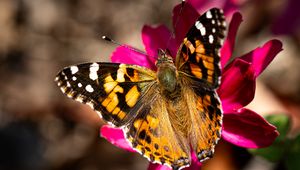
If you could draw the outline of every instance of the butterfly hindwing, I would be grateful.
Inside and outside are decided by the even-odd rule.
[[[219,79],[221,74],[220,61],[220,50],[225,34],[225,22],[222,10],[215,8],[213,8],[208,11],[199,17],[195,23],[190,29],[183,41],[181,45],[177,54],[176,62],[176,66],[180,73],[188,76],[198,81],[202,84],[211,88],[215,88],[219,86]]]
[[[126,137],[132,145],[132,147],[152,162],[157,163],[164,164],[175,169],[180,169],[187,166],[191,163],[190,152],[190,148],[187,140],[181,136],[179,136],[173,127],[173,123],[170,117],[166,103],[162,97],[158,94],[146,100],[149,101],[138,111],[138,115],[126,129]],[[155,94],[155,92],[151,92],[151,94]]]
[[[150,84],[155,78],[155,73],[149,69],[140,66],[112,63],[87,63],[74,66],[68,67],[58,73],[56,80],[63,93],[72,98],[82,103],[86,103],[96,110],[104,120],[113,124],[116,126],[121,126],[127,123],[135,117],[135,113],[130,111],[141,106],[140,100],[145,95]]]
[[[191,93],[187,92],[187,100],[193,99],[195,106],[190,109],[191,122],[193,131],[189,134],[190,138],[190,142],[193,149],[197,155],[199,161],[203,161],[213,156],[215,146],[221,137],[222,121],[222,111],[220,102],[215,90],[209,91],[198,90],[196,93]]]

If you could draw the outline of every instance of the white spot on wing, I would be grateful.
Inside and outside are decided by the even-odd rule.
[[[212,32],[215,33],[216,31],[216,29],[214,28],[212,28]]]
[[[221,46],[222,44],[223,46],[224,41],[222,38],[220,41]]]
[[[74,75],[72,78],[73,81],[76,81],[77,79]]]
[[[224,21],[222,22],[222,26],[226,27],[224,26],[226,26],[226,22]]]
[[[80,83],[78,83],[78,87],[81,88],[82,86],[82,84]]]
[[[206,14],[207,19],[208,18],[212,18],[212,16],[211,11],[207,11]]]
[[[90,67],[90,74],[89,75],[90,79],[94,80],[98,79],[97,71],[99,70],[99,64],[95,63],[93,63]]]
[[[215,24],[215,20],[212,19],[211,22],[213,24]]]
[[[199,29],[202,36],[204,36],[206,34],[206,30],[202,23],[198,21],[196,21],[195,25],[197,29]]]
[[[117,77],[116,81],[119,82],[125,82],[124,74],[125,76],[124,69],[124,65],[122,64],[121,63],[117,72]]]
[[[68,81],[67,83],[67,87],[71,87],[71,85]]]
[[[91,85],[87,85],[85,88],[88,92],[92,93],[94,90]]]
[[[72,74],[74,74],[78,72],[79,70],[77,66],[71,66],[70,69]]]
[[[213,35],[209,35],[209,43],[211,43],[212,44],[214,40]]]

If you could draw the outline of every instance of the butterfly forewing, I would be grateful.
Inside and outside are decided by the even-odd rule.
[[[155,79],[155,73],[149,69],[133,65],[110,63],[87,63],[74,66],[68,67],[58,73],[56,80],[63,93],[69,97],[83,103],[87,104],[97,111],[104,120],[111,123],[116,126],[121,126],[127,123],[134,118],[136,113],[130,111],[141,105],[140,100],[147,93],[147,89],[151,86],[151,82]]]
[[[180,73],[188,76],[198,81],[202,84],[208,88],[215,88],[219,86],[219,81],[221,73],[220,62],[220,50],[225,34],[225,22],[222,10],[215,8],[208,11],[199,17],[198,19],[188,32],[181,45],[177,54],[176,65]]]

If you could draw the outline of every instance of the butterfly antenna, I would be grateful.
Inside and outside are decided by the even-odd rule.
[[[173,29],[172,34],[170,38],[168,39],[167,46],[167,48],[170,44],[171,39],[175,37],[175,31],[177,26],[179,22],[179,20],[181,16],[182,12],[184,8],[185,2],[187,1],[183,0],[181,2],[181,6],[178,17],[176,20],[176,21],[174,25],[174,31]]]
[[[102,39],[117,45],[128,49],[133,51],[144,55],[150,57],[154,58],[155,57],[151,56],[144,52],[135,48],[122,44],[106,36],[102,36]]]

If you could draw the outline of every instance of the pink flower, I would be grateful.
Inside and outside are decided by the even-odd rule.
[[[227,37],[221,50],[222,80],[218,92],[220,98],[222,102],[223,112],[224,110],[222,138],[227,141],[238,146],[248,148],[257,148],[266,147],[270,145],[278,135],[276,128],[270,124],[258,114],[251,110],[243,108],[252,101],[255,93],[255,83],[256,79],[260,74],[269,64],[282,49],[282,43],[278,40],[270,40],[263,45],[244,55],[235,59],[231,63],[227,63],[232,56],[235,43],[235,39],[238,27],[242,21],[241,13],[235,12],[232,17],[229,25]],[[142,38],[146,51],[149,56],[157,57],[157,49],[160,48],[164,49],[168,48],[174,57],[179,46],[188,30],[198,17],[198,12],[186,2],[184,9],[180,15],[180,19],[177,19],[179,14],[180,6],[176,6],[173,11],[173,22],[178,21],[177,27],[175,29],[175,38],[171,38],[171,32],[166,26],[162,25],[153,27],[145,25],[142,31]],[[117,48],[111,56],[112,62],[141,65],[155,70],[155,59],[121,46]],[[102,136],[115,145],[130,151],[134,151],[124,138],[122,130],[105,125],[101,129]],[[151,163],[148,169],[155,170],[169,169],[168,167]],[[193,160],[191,166],[185,169],[198,169],[201,165],[193,155]]]

